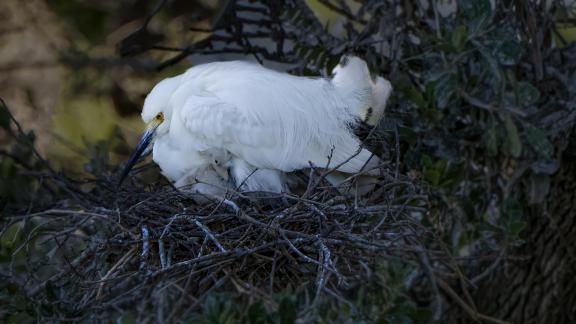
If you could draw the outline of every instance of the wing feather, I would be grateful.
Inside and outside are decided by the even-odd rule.
[[[369,151],[360,148],[360,142],[347,126],[353,119],[345,102],[328,80],[299,78],[264,69],[258,66],[234,63],[223,69],[220,65],[194,69],[173,97],[173,106],[177,108],[177,118],[172,118],[171,134],[178,137],[189,136],[196,149],[223,149],[257,168],[291,171],[309,167],[310,162],[319,167],[332,166],[348,161],[338,169],[348,173],[358,172],[370,159],[376,160]]]
[[[252,147],[258,147],[273,145],[271,139],[274,135],[270,125],[263,124],[254,119],[247,116],[234,105],[223,101],[214,96],[208,96],[190,95],[186,103],[180,111],[180,117],[186,129],[189,133],[209,146],[224,148],[231,145],[242,145]]]

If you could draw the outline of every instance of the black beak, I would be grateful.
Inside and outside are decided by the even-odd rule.
[[[135,150],[128,161],[123,170],[118,184],[119,188],[123,182],[128,175],[131,170],[138,161],[142,155],[146,152],[154,136],[157,127],[153,127],[146,130],[141,137],[139,142],[137,145]]]

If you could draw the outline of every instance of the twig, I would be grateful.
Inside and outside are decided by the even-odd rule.
[[[136,250],[136,247],[134,246],[116,262],[102,278],[98,290],[96,294],[96,299],[100,299],[104,285],[106,281],[116,270],[117,269],[122,266],[126,263],[131,259],[133,254]]]
[[[438,286],[437,278],[434,274],[432,266],[430,263],[428,256],[423,249],[419,248],[417,252],[424,271],[429,279],[433,295],[435,296],[433,320],[437,322],[442,318],[443,312],[442,301],[442,297],[439,291]]]
[[[149,233],[148,229],[146,225],[142,225],[141,227],[141,231],[142,251],[140,255],[140,271],[144,271],[146,270],[146,266],[149,253]]]
[[[221,252],[227,252],[226,250],[221,244],[214,236],[200,221],[196,220],[194,220],[193,223],[200,228],[211,241],[218,247]]]
[[[164,244],[164,240],[161,238],[159,238],[158,241],[158,250],[160,261],[161,268],[166,268],[167,265],[166,256]]]

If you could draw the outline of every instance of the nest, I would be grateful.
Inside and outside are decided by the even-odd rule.
[[[422,195],[410,181],[395,176],[383,168],[382,177],[369,199],[342,194],[323,180],[325,174],[320,171],[312,172],[305,193],[298,195],[267,195],[230,193],[227,198],[198,204],[196,195],[164,185],[146,186],[136,178],[119,192],[115,187],[115,179],[97,181],[89,184],[68,182],[66,191],[71,198],[60,202],[49,209],[10,218],[3,229],[27,227],[28,238],[18,248],[26,252],[26,266],[31,270],[18,278],[30,297],[41,305],[51,305],[60,319],[109,318],[110,314],[136,309],[150,311],[140,314],[140,319],[171,321],[189,317],[191,313],[202,308],[208,295],[220,292],[232,292],[239,303],[249,303],[259,299],[267,309],[273,310],[279,307],[276,296],[281,291],[303,291],[305,303],[313,305],[326,300],[351,306],[358,294],[358,287],[374,280],[379,266],[390,260],[421,261],[422,241],[429,235],[416,218],[423,215],[426,196]],[[49,252],[42,247],[51,246]]]
[[[256,321],[254,307],[260,305],[259,312],[277,314],[273,321],[292,322],[296,319],[307,321],[330,318],[337,321],[351,318],[375,320],[396,305],[401,289],[403,294],[425,281],[425,287],[409,298],[436,308],[434,318],[439,319],[443,311],[439,288],[453,292],[437,275],[442,267],[452,273],[457,268],[439,241],[421,221],[427,210],[427,196],[421,187],[399,173],[399,161],[381,164],[378,181],[369,195],[359,196],[357,180],[364,175],[353,175],[337,189],[324,179],[331,171],[312,167],[307,174],[300,172],[302,190],[287,194],[248,193],[230,192],[224,197],[216,199],[174,188],[160,176],[157,168],[151,164],[134,170],[139,174],[119,189],[117,175],[109,172],[102,161],[92,160],[93,179],[75,180],[56,171],[38,153],[18,122],[7,112],[16,129],[6,128],[19,150],[27,149],[37,162],[30,164],[10,153],[4,152],[21,166],[20,177],[30,179],[30,200],[23,209],[21,203],[4,210],[0,223],[0,302],[8,301],[0,310],[0,319],[12,313],[30,314],[29,320],[127,320],[170,322],[186,320],[212,313],[221,321],[221,316],[250,315],[247,321]],[[225,308],[220,307],[213,301],[223,294]],[[230,311],[232,300],[236,306],[236,313]],[[395,280],[392,275],[402,272]]]

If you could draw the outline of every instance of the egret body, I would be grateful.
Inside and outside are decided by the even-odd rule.
[[[359,139],[353,134],[352,126],[360,120],[372,120],[381,116],[391,90],[390,83],[381,77],[373,79],[364,61],[355,57],[347,57],[335,68],[331,79],[298,77],[268,69],[256,64],[238,61],[210,63],[193,67],[181,75],[163,80],[155,86],[145,100],[142,117],[147,127],[135,152],[125,169],[123,178],[148,145],[152,145],[153,160],[159,165],[164,175],[178,186],[193,183],[201,178],[218,186],[230,175],[236,185],[247,191],[258,190],[279,192],[285,190],[284,173],[313,166],[333,168],[345,173],[354,173],[377,164],[379,160],[361,146]]]

